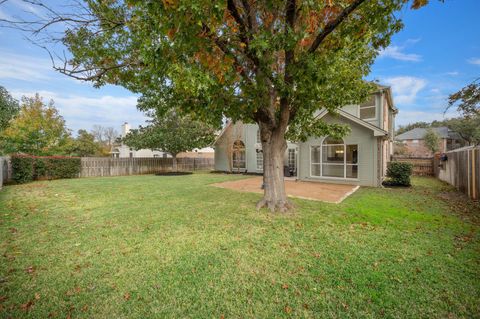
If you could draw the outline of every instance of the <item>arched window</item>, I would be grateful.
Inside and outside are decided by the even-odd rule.
[[[358,178],[358,145],[352,144],[345,144],[343,140],[330,137],[326,137],[321,145],[322,146],[311,146],[311,176],[317,176],[335,178]]]
[[[245,145],[241,140],[237,140],[233,143],[232,150],[232,156],[233,168],[239,169],[244,168],[246,168]]]

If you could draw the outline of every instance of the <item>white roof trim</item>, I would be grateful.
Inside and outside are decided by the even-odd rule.
[[[338,114],[360,125],[372,130],[374,132],[374,136],[387,136],[388,132],[384,130],[353,115],[340,109],[338,109]],[[324,109],[319,113],[315,119],[320,119],[324,117],[325,115],[329,113],[328,110]]]

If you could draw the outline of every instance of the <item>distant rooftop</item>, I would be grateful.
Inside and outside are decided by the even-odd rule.
[[[398,140],[423,139],[426,133],[427,133],[427,129],[425,128],[415,128],[411,130],[394,137]],[[457,134],[451,130],[447,127],[436,127],[431,129],[438,134],[440,138],[458,138]]]

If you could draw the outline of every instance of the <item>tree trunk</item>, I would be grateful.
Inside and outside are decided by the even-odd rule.
[[[272,212],[276,211],[285,212],[294,206],[292,204],[288,199],[285,191],[284,178],[284,155],[287,148],[287,144],[284,136],[284,132],[277,130],[271,131],[266,128],[261,129],[261,133],[263,157],[263,170],[264,192],[264,198],[257,203],[257,210],[263,207],[269,208]]]

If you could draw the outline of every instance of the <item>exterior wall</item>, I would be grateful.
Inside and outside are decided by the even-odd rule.
[[[257,132],[259,128],[257,124],[244,124],[240,121],[229,127],[217,141],[215,145],[215,170],[222,171],[230,171],[232,170],[230,162],[231,161],[231,157],[229,153],[229,149],[235,140],[241,140],[245,145],[245,149],[246,167],[244,171],[251,173],[263,173],[263,169],[258,169],[257,164],[257,150],[261,151],[261,143],[257,143]],[[287,142],[287,150],[284,156],[284,162],[287,163],[288,155],[288,149],[297,149],[297,145],[293,143]]]
[[[354,184],[366,186],[378,186],[377,168],[378,164],[378,138],[373,136],[371,130],[359,125],[344,118],[334,117],[330,115],[326,115],[324,119],[329,122],[333,123],[348,124],[351,128],[350,134],[343,139],[346,144],[358,144],[358,179],[342,179],[323,177],[319,177],[311,176],[310,169],[310,147],[322,144],[324,137],[318,138],[311,138],[304,143],[299,143],[299,173],[298,178],[302,180],[311,181],[318,181],[336,183]]]
[[[112,153],[112,157],[121,158],[128,158],[130,157],[130,153],[132,153],[132,157],[137,158],[142,158],[165,157],[171,157],[168,153],[160,151],[153,151],[149,149],[134,150],[127,146],[128,145],[121,144],[120,146],[114,147],[114,149]]]

